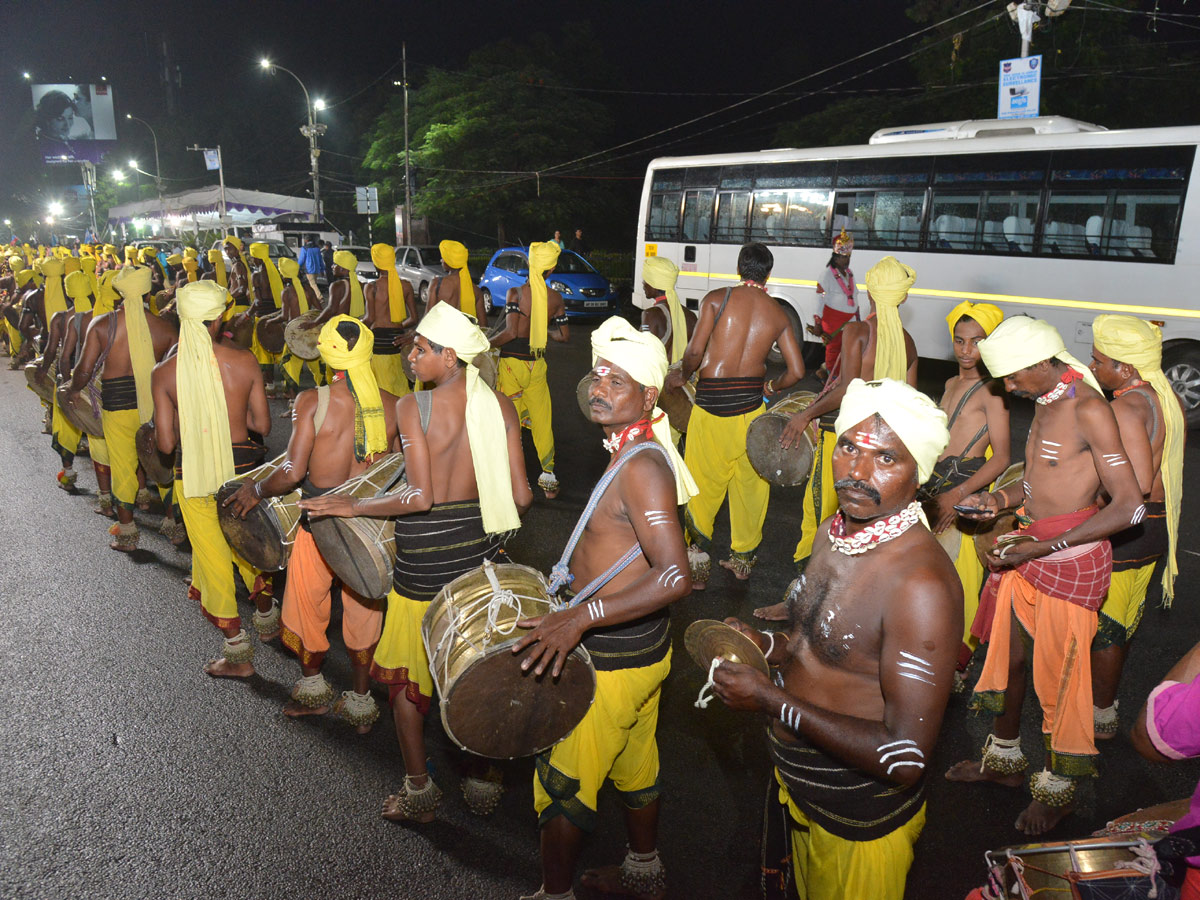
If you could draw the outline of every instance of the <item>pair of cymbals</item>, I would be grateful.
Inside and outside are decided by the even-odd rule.
[[[701,668],[708,671],[714,658],[720,657],[725,660],[750,665],[770,678],[770,668],[764,655],[752,639],[722,621],[702,619],[690,624],[685,632],[684,641],[687,651]]]

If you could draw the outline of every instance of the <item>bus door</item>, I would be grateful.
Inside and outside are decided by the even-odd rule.
[[[697,309],[700,301],[709,289],[710,258],[714,193],[712,189],[689,190],[684,193],[681,224],[681,257],[679,261],[680,276],[677,289],[682,303],[689,308]]]

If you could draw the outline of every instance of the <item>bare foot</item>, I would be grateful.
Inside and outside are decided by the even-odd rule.
[[[666,891],[655,893],[638,893],[628,889],[621,883],[621,866],[613,865],[595,869],[586,870],[581,877],[581,884],[589,889],[606,894],[635,897],[641,900],[662,900],[666,895]]]
[[[97,506],[93,511],[97,514],[110,519],[116,519],[116,514],[114,509],[110,507],[106,510]]]
[[[1034,798],[1030,804],[1019,816],[1014,826],[1027,835],[1034,836],[1041,835],[1051,830],[1064,818],[1074,810],[1074,803],[1061,807],[1051,807]]]
[[[706,590],[707,586],[707,581],[699,581],[693,580],[691,590],[694,592],[701,592]]]
[[[1097,741],[1107,741],[1115,739],[1118,733],[1116,732],[1102,732],[1097,730],[1094,734],[1094,739]]]
[[[413,816],[408,816],[401,810],[399,794],[392,794],[385,799],[383,809],[381,814],[383,818],[398,822],[410,821],[422,824],[427,824],[433,822],[436,816],[436,811],[429,811]]]
[[[284,706],[283,711],[286,716],[293,717],[298,717],[314,715],[325,715],[331,707],[327,704],[316,707],[309,707],[295,701],[290,701]]]
[[[772,605],[758,608],[753,611],[753,615],[758,618],[769,621],[788,621],[789,617],[788,610],[786,602],[782,602]]]
[[[265,643],[280,637],[281,633],[281,628],[271,633],[267,634],[259,632],[258,637],[261,642]]]
[[[125,545],[117,541],[112,541],[110,544],[110,549],[125,553],[132,553],[137,549],[136,546]]]
[[[719,560],[719,565],[734,574],[736,579],[740,581],[744,581],[749,580],[751,573],[750,567],[746,563],[733,559]]]
[[[255,674],[253,663],[229,663],[225,658],[219,658],[208,663],[204,668],[204,672],[213,677],[236,678],[246,678]]]
[[[1023,787],[1026,777],[1021,773],[1007,775],[982,767],[979,761],[965,760],[954,765],[945,774],[945,778],[950,781],[971,783],[988,781],[1009,787]]]

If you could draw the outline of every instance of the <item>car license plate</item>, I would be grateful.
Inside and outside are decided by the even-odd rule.
[[[605,307],[608,305],[607,301],[585,301],[583,305],[586,308],[596,308]]]

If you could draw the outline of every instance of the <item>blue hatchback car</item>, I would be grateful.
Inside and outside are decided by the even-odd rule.
[[[548,286],[562,294],[568,316],[606,316],[615,313],[618,307],[618,298],[609,281],[601,275],[582,257],[572,251],[562,250],[553,273],[546,280]],[[497,309],[504,307],[508,289],[526,284],[528,278],[528,247],[508,247],[496,252],[483,272],[478,284],[490,308]]]

